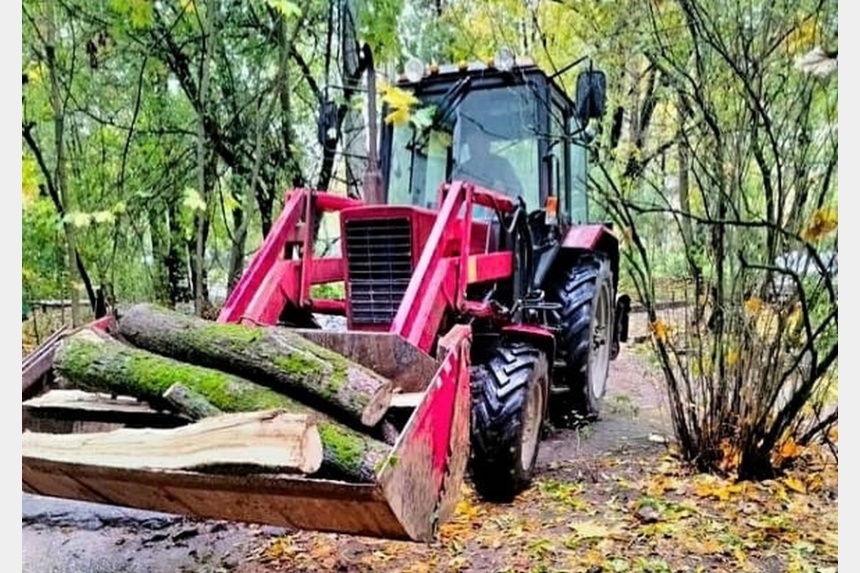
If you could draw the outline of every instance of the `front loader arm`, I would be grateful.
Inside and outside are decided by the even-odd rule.
[[[472,284],[509,278],[513,271],[512,253],[508,251],[489,253],[484,250],[472,252],[472,210],[477,205],[494,208],[506,213],[514,212],[515,206],[509,197],[458,181],[440,187],[440,209],[391,326],[391,332],[398,334],[410,343],[428,353],[439,332],[446,310],[453,309],[462,314],[488,314],[490,309],[466,299],[466,287]]]
[[[339,257],[314,258],[313,230],[318,212],[330,212],[361,205],[359,201],[322,192],[314,192],[304,189],[295,189],[288,194],[283,210],[238,283],[229,296],[218,318],[218,322],[239,323],[245,321],[255,324],[276,325],[283,310],[289,304],[296,308],[305,308],[315,312],[345,314],[345,301],[315,300],[309,295],[311,285],[343,280],[343,259]],[[292,252],[295,247],[300,247],[300,258],[292,259]]]

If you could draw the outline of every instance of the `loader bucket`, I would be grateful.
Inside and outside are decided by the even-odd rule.
[[[212,519],[257,523],[293,528],[416,541],[432,541],[438,527],[450,515],[457,500],[466,467],[469,445],[469,348],[472,333],[468,326],[456,326],[439,343],[439,364],[401,340],[386,333],[346,333],[330,335],[327,346],[338,349],[351,358],[401,381],[403,391],[418,392],[418,401],[386,459],[377,470],[375,482],[362,484],[287,475],[222,475],[184,471],[152,471],[58,462],[22,454],[23,492]],[[324,344],[324,337],[306,336]],[[419,379],[429,371],[429,378]]]

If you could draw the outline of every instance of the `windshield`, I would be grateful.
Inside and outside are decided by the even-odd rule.
[[[468,180],[481,186],[513,196],[523,196],[528,205],[537,205],[539,200],[538,141],[538,126],[534,93],[528,85],[502,89],[475,90],[468,93],[455,111],[453,129],[447,131],[442,127],[431,129],[419,129],[412,123],[395,126],[393,130],[392,152],[389,176],[389,202],[393,204],[406,204],[433,208],[436,204],[440,183],[455,179]],[[438,100],[428,99],[425,105],[435,105]]]

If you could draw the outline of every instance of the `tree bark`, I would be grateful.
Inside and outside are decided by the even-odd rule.
[[[22,438],[23,456],[62,462],[133,469],[162,470],[184,470],[217,473],[294,473],[311,474],[320,468],[323,456],[320,436],[312,415],[290,414],[280,410],[228,414],[172,429],[125,428],[112,431],[81,434],[55,434],[24,432]]]
[[[195,421],[224,414],[223,412],[214,406],[203,396],[199,393],[189,389],[185,386],[177,383],[172,385],[162,396],[170,405],[175,410],[190,419]]]
[[[118,322],[120,334],[134,345],[158,354],[242,376],[292,396],[358,429],[377,425],[387,411],[391,397],[391,382],[375,373],[284,328],[215,323],[149,304],[139,304],[120,312]]]
[[[137,397],[155,406],[165,406],[164,393],[175,384],[179,384],[202,396],[216,408],[224,412],[244,412],[279,409],[298,414],[314,413],[318,420],[318,428],[323,448],[323,464],[316,476],[349,481],[365,482],[374,480],[377,465],[383,461],[389,450],[386,444],[360,433],[269,388],[227,373],[185,363],[124,344],[86,329],[63,340],[54,356],[54,371],[72,386],[85,390]]]

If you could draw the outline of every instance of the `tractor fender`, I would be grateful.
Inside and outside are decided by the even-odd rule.
[[[604,253],[609,259],[614,283],[613,288],[617,290],[619,275],[619,240],[610,227],[604,224],[586,224],[571,227],[564,236],[558,258],[564,259],[567,253],[587,251]]]
[[[556,346],[556,340],[554,334],[548,330],[540,326],[531,324],[511,324],[501,328],[501,335],[510,340],[514,340],[524,342],[531,344],[545,352],[551,370],[555,358]]]

